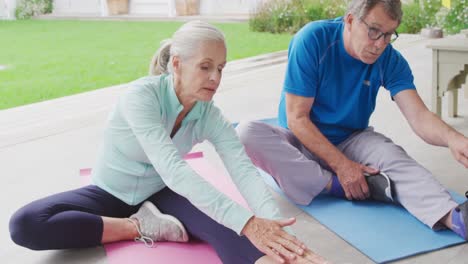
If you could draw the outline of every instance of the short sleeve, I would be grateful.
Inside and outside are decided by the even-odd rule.
[[[298,32],[291,41],[288,50],[288,61],[284,85],[284,92],[306,97],[315,97],[316,95],[318,84],[318,80],[319,72],[318,74],[319,56],[319,44],[315,35],[319,29],[312,22]]]
[[[396,50],[389,46],[389,49],[386,60],[383,62],[385,66],[383,80],[383,85],[390,93],[393,98],[397,93],[403,90],[412,89],[416,89],[414,82],[414,78],[412,72],[408,63],[404,57]]]

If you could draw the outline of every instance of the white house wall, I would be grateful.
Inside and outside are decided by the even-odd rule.
[[[0,4],[0,18],[6,18],[6,3],[3,1],[1,1]]]
[[[130,0],[130,14],[139,15],[148,15],[167,16],[171,13],[170,10],[172,7],[169,0]]]
[[[255,12],[256,8],[260,3],[269,0],[200,0],[200,15],[247,15],[253,12]],[[107,15],[107,0],[53,0],[54,6],[53,13],[59,15]],[[175,15],[175,0],[130,0],[129,5],[129,14],[131,15],[158,16],[165,17]],[[8,2],[13,0],[4,0]]]
[[[16,0],[0,0],[0,19],[15,19]]]
[[[254,12],[257,6],[263,0],[201,0],[200,5],[200,15],[226,15],[230,14],[230,15],[234,14],[245,15]]]
[[[101,2],[106,0],[53,0],[53,13],[63,15],[69,14],[80,15],[80,14],[87,15],[101,15]]]

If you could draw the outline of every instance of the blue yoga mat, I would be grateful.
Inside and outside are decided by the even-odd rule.
[[[325,195],[319,195],[308,206],[298,206],[312,216],[322,224],[377,263],[383,263],[430,251],[464,243],[464,240],[451,231],[445,230],[436,232],[422,223],[400,206],[369,201],[353,202]],[[263,178],[274,190],[285,196],[272,177],[264,171],[260,170]],[[451,192],[455,200],[460,203],[466,200],[462,195]]]
[[[271,125],[276,125],[277,127],[278,123],[278,119],[276,118],[265,118],[267,119],[263,119],[259,120],[259,121],[270,124]],[[236,122],[231,124],[234,126],[235,128],[240,123]]]

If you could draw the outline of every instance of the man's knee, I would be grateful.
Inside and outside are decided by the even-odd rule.
[[[265,123],[258,121],[243,121],[245,122],[240,122],[236,128],[236,130],[241,141],[243,145],[248,146],[252,145],[256,142],[255,138],[261,133],[265,130]]]
[[[389,138],[384,135],[377,132],[372,131],[368,131],[365,137],[362,139],[366,141],[366,146],[372,147],[371,155],[376,155],[382,162],[398,160],[405,159],[409,158],[405,150],[400,146],[395,143]]]
[[[400,146],[396,144],[391,141],[387,141],[376,146],[376,150],[379,154],[383,161],[393,161],[400,160],[404,159],[405,160],[409,159],[409,157],[404,149]]]

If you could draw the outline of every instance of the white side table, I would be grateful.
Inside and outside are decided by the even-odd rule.
[[[460,38],[456,37],[440,39],[432,41],[427,47],[431,48],[433,52],[432,65],[433,63],[432,78],[432,111],[440,116],[441,114],[441,98],[447,91],[448,95],[448,113],[449,117],[453,117],[457,115],[458,91],[457,89],[461,88],[463,83],[465,83],[468,72],[468,37],[462,36]],[[468,98],[468,85],[465,85],[465,98]]]

